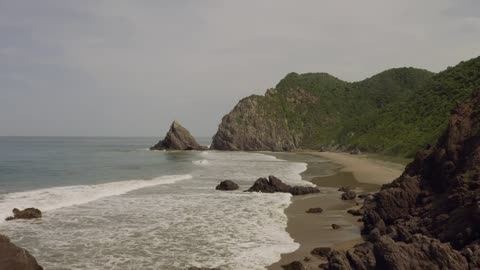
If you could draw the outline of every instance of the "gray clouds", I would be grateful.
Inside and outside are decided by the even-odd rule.
[[[197,135],[213,135],[222,115],[228,112],[240,98],[252,94],[259,94],[273,86],[288,72],[326,72],[349,81],[360,80],[388,68],[403,66],[412,66],[438,71],[479,54],[480,42],[480,3],[475,0],[455,0],[401,1],[385,0],[345,1],[129,1],[18,0],[0,2],[0,135],[162,135],[172,120],[177,119]]]

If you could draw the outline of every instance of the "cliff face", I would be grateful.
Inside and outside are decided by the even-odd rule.
[[[213,138],[212,148],[219,150],[258,150],[287,151],[299,148],[314,148],[335,147],[343,144],[343,140],[353,134],[347,134],[346,127],[355,125],[362,115],[372,115],[384,106],[414,90],[431,76],[430,72],[414,69],[394,69],[370,78],[371,84],[350,83],[342,81],[326,73],[289,74],[277,84],[275,88],[267,90],[265,96],[254,95],[241,100],[230,113],[224,116],[216,134]],[[404,77],[412,79],[406,81]]]
[[[352,83],[342,81],[325,73],[289,74],[263,96],[251,96],[241,100],[233,110],[223,118],[213,139],[212,148],[220,150],[263,150],[284,151],[298,148],[311,149],[339,148],[347,150],[356,148],[373,152],[380,152],[386,154],[412,157],[417,150],[434,141],[446,127],[449,112],[457,103],[466,99],[476,87],[480,87],[480,57],[462,63],[437,74],[413,68],[402,68],[387,70],[363,81]]]
[[[274,95],[268,94],[265,96],[250,96],[240,101],[230,113],[224,116],[218,130],[213,139],[212,144],[213,149],[221,150],[270,151],[289,151],[295,149],[296,145],[295,140],[295,136],[291,134],[283,112],[280,108],[269,105],[276,102]]]
[[[480,88],[464,103],[454,109],[448,123],[448,128],[435,145],[418,152],[413,162],[407,166],[404,173],[392,183],[383,186],[382,190],[364,203],[364,228],[363,233],[367,235],[368,242],[358,245],[353,249],[346,252],[335,252],[331,254],[326,269],[480,269]],[[366,254],[369,256],[355,257],[354,254]],[[362,264],[369,267],[357,267]]]

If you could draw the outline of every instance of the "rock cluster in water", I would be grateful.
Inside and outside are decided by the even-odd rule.
[[[449,120],[448,128],[435,145],[418,152],[413,162],[408,165],[402,175],[392,183],[383,186],[380,192],[366,198],[362,210],[364,227],[363,232],[368,240],[347,251],[333,251],[328,257],[328,263],[322,266],[325,269],[335,270],[364,269],[480,269],[480,90],[475,92],[471,99],[455,108]]]
[[[175,120],[171,125],[169,130],[166,135],[164,139],[160,141],[155,145],[150,148],[150,150],[206,150],[207,147],[200,145],[191,134],[189,131],[182,126]]]

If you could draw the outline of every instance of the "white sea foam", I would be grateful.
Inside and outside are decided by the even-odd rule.
[[[206,159],[201,159],[203,160],[199,160],[193,161],[194,164],[199,165],[208,165],[209,163],[210,162]]]
[[[83,204],[106,197],[111,196],[124,194],[130,191],[158,185],[174,183],[181,180],[190,179],[192,175],[172,175],[168,176],[163,176],[150,180],[133,180],[113,182],[94,185],[79,185],[62,187],[58,187],[22,192],[8,193],[0,197],[0,223],[6,216],[11,215],[12,208],[21,208],[34,207],[46,211],[74,205]]]
[[[42,221],[36,224],[26,222],[2,223],[0,229],[17,243],[26,248],[48,269],[164,269],[172,270],[185,269],[191,266],[216,267],[233,270],[262,269],[280,259],[280,254],[294,251],[299,247],[285,230],[288,220],[283,210],[291,203],[291,195],[283,193],[268,194],[237,192],[223,192],[213,189],[220,180],[231,179],[239,183],[242,189],[251,185],[257,178],[272,174],[291,184],[306,184],[299,174],[306,169],[306,164],[283,161],[264,154],[234,152],[192,152],[191,175],[171,176],[167,179],[136,180],[98,185],[94,188],[82,185],[79,193],[75,187],[68,187],[9,194],[0,203],[0,210],[10,212],[12,207],[35,206],[48,211]],[[163,183],[174,183],[171,185],[159,185]]]

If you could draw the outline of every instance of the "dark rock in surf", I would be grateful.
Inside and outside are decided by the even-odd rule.
[[[293,195],[303,195],[320,192],[318,188],[314,187],[295,186],[293,187],[282,182],[281,180],[274,176],[270,176],[267,178],[260,178],[256,180],[252,187],[250,187],[246,192],[254,192],[273,193],[277,192],[290,193]]]
[[[40,210],[35,208],[27,208],[23,210],[20,210],[16,208],[15,207],[12,211],[14,215],[13,217],[7,217],[5,220],[7,221],[15,219],[34,219],[41,218],[42,216],[42,214]]]
[[[236,190],[240,187],[237,184],[230,180],[226,180],[221,182],[216,186],[216,190],[229,191]]]
[[[3,235],[0,235],[0,269],[11,270],[43,270],[43,268],[39,265],[34,257],[26,250],[17,246],[10,242],[9,238]]]
[[[158,142],[157,144],[150,148],[150,150],[205,150],[208,148],[199,144],[198,144],[194,137],[190,133],[189,131],[182,126],[175,120],[171,125],[170,129],[167,133],[164,139]]]
[[[260,178],[256,181],[255,181],[254,185],[247,190],[249,192],[256,192],[271,193],[280,192],[289,193],[291,187],[288,185],[284,183],[279,179],[274,176],[269,176],[267,180],[267,178]]]

